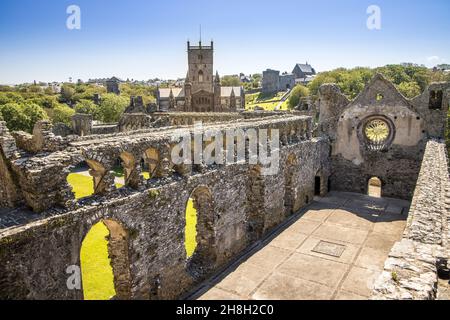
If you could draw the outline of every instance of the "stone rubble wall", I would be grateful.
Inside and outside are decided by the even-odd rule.
[[[446,147],[444,142],[440,140],[430,140],[427,144],[419,176],[411,205],[406,228],[402,240],[394,245],[384,266],[384,270],[376,282],[374,286],[372,299],[435,299],[438,288],[438,272],[442,261],[447,261],[450,256],[448,240],[449,232],[448,227],[450,207],[450,187]]]
[[[0,145],[3,159],[25,204],[34,209],[32,214],[12,209],[6,216],[21,215],[17,224],[0,229],[0,299],[83,299],[82,290],[68,290],[66,268],[72,265],[80,266],[80,251],[83,239],[92,226],[99,221],[110,220],[117,222],[126,232],[127,250],[123,247],[111,251],[116,265],[113,269],[115,279],[119,281],[120,298],[145,299],[173,299],[181,296],[232,259],[290,216],[294,212],[313,200],[315,176],[319,174],[326,181],[330,172],[328,157],[329,145],[325,139],[312,138],[312,119],[304,116],[265,117],[204,124],[204,130],[216,130],[224,132],[228,129],[280,129],[280,168],[276,174],[269,176],[261,175],[259,166],[244,164],[210,165],[187,165],[183,168],[176,168],[168,162],[172,136],[177,129],[184,128],[192,135],[194,126],[183,126],[141,130],[111,135],[69,136],[63,139],[65,148],[61,151],[30,153],[17,148],[14,139],[0,122]],[[196,260],[196,264],[186,257],[184,239],[186,202],[197,189],[208,190],[211,201],[207,201],[207,210],[198,217],[202,232],[209,233],[200,239],[208,239],[207,247],[200,241],[198,251],[209,256]],[[125,155],[123,163],[140,164],[132,159],[140,156],[149,148],[155,148],[161,156],[156,176],[146,181],[138,174],[139,180],[127,179],[125,188],[116,189],[111,170],[118,157]],[[76,201],[66,180],[69,170],[81,161],[87,161],[95,178],[101,176],[96,195]],[[0,175],[2,185],[10,182]],[[21,214],[30,215],[30,220],[23,219]],[[253,181],[258,181],[257,187],[253,188]],[[209,261],[207,265],[202,265],[202,261]]]

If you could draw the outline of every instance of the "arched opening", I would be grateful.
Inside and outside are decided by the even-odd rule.
[[[71,169],[67,177],[67,183],[71,186],[75,199],[80,199],[88,197],[94,194],[94,177],[90,174],[89,169],[90,169],[87,163],[83,161]]]
[[[291,215],[301,208],[298,202],[298,194],[297,196],[298,191],[295,185],[294,175],[296,170],[295,171],[295,167],[297,163],[297,159],[294,154],[290,154],[287,159],[286,163],[285,174],[284,173],[285,178],[285,182],[284,186],[285,188],[284,199],[285,215],[287,216]]]
[[[85,300],[129,299],[131,294],[130,283],[130,277],[128,254],[128,237],[126,232],[120,224],[112,220],[102,220],[91,227],[82,242],[80,253],[80,260],[83,292],[83,296]]]
[[[190,275],[196,280],[202,279],[206,276],[214,269],[216,260],[214,222],[214,207],[211,192],[206,186],[200,186],[193,190],[186,204],[185,217],[186,217],[185,234],[185,244],[187,263],[187,269]]]
[[[114,183],[117,189],[119,189],[125,186],[125,175],[124,168],[122,163],[122,159],[120,158],[121,157],[117,158],[112,169],[114,177]]]
[[[198,75],[198,80],[199,82],[203,82],[204,78],[203,71],[201,70],[199,70]]]
[[[376,177],[373,177],[369,179],[368,184],[368,195],[372,197],[374,197],[381,198],[382,194],[382,183],[380,179]]]

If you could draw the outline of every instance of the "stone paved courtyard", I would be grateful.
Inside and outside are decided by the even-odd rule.
[[[312,204],[271,235],[266,238],[242,258],[220,274],[210,280],[190,298],[209,299],[287,299],[291,300],[314,299],[368,299],[373,283],[383,269],[384,262],[393,244],[400,239],[405,228],[409,205],[407,201],[392,199],[379,199],[357,194],[333,192],[327,198],[316,198]]]

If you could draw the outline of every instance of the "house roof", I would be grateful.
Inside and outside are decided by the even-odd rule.
[[[109,81],[121,82],[122,80],[114,76],[106,80]]]
[[[240,97],[242,93],[242,87],[221,87],[221,97],[230,97],[231,95],[232,90],[234,90],[234,93],[236,97]]]
[[[313,73],[315,72],[311,65],[307,64],[295,64],[297,65],[293,68],[299,67],[302,72],[307,73]]]
[[[183,88],[160,88],[158,89],[159,93],[159,98],[162,99],[169,99],[170,95],[170,91],[172,91],[173,94],[175,99],[180,98],[184,98],[185,95],[184,90]]]

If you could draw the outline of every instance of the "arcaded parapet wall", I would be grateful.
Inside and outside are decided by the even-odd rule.
[[[346,104],[346,99],[335,85],[325,85],[320,88],[320,118],[318,130],[318,135],[329,138],[331,147],[330,154],[332,165],[331,188],[334,190],[367,193],[370,179],[374,177],[378,178],[382,184],[382,196],[411,200],[413,194],[427,140],[431,137],[442,136],[447,121],[448,95],[444,89],[450,84],[431,85],[422,95],[413,101],[407,99],[397,90],[393,84],[384,78],[381,74],[377,74],[361,93],[352,101]],[[434,94],[434,101],[430,92],[441,92]],[[443,90],[437,90],[436,86]]]
[[[449,257],[448,244],[448,220],[450,209],[450,191],[449,174],[447,164],[446,148],[444,141],[428,141],[409,214],[407,224],[402,240],[396,243],[390,253],[384,267],[384,271],[376,282],[374,288],[373,299],[435,299],[438,288],[438,268],[447,268],[445,264]]]
[[[66,269],[71,266],[80,266],[80,250],[83,239],[92,226],[99,221],[114,222],[119,234],[126,234],[127,249],[113,250],[124,255],[119,259],[113,259],[113,269],[118,298],[149,299],[170,299],[179,297],[263,236],[267,232],[313,199],[315,177],[320,176],[326,182],[330,171],[328,160],[328,144],[326,139],[311,139],[311,118],[288,116],[205,125],[203,130],[214,129],[222,131],[229,129],[280,129],[279,170],[272,175],[263,175],[261,166],[246,164],[171,166],[167,158],[173,141],[169,138],[175,129],[171,127],[112,135],[91,136],[68,141],[65,151],[8,158],[23,182],[31,185],[22,191],[28,193],[26,201],[42,211],[42,219],[25,224],[21,223],[0,231],[0,298],[17,299],[83,299],[82,290],[68,289]],[[126,166],[138,162],[129,160],[142,155],[149,148],[156,148],[161,160],[157,165],[155,178],[143,181],[133,174],[128,175],[125,188],[116,191],[110,170],[114,160],[121,156]],[[75,202],[65,181],[69,168],[80,161],[86,161],[93,171],[96,195]],[[187,260],[184,241],[186,203],[190,197],[194,198],[198,216],[197,229],[199,242],[193,257]],[[130,172],[139,168],[125,167]]]

